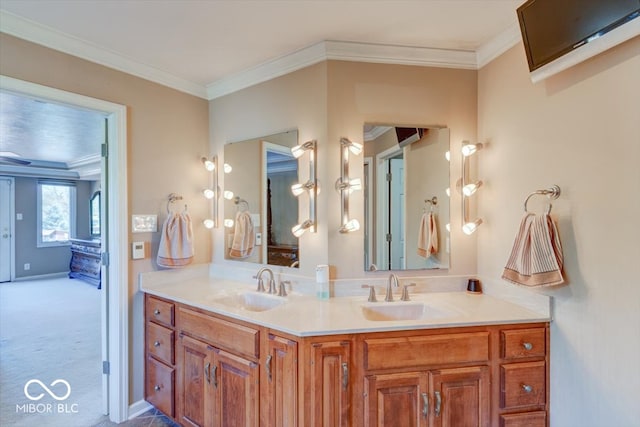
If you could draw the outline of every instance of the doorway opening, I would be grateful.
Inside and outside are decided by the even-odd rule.
[[[0,75],[0,91],[16,94],[54,104],[71,106],[80,109],[93,111],[102,115],[106,120],[106,129],[102,151],[100,187],[101,198],[100,215],[102,225],[100,257],[101,280],[102,284],[100,292],[101,341],[102,355],[98,368],[103,372],[102,393],[102,405],[95,401],[95,406],[101,406],[104,413],[108,413],[111,421],[121,422],[127,419],[129,410],[128,327],[128,263],[126,246],[127,234],[126,117],[126,107],[116,104],[7,77]],[[12,168],[5,163],[4,170],[0,169],[1,174],[7,175],[7,170]],[[15,223],[17,212],[11,212],[11,222]],[[15,256],[15,239],[9,252]],[[10,274],[15,278],[15,267]],[[11,208],[15,209],[15,201]],[[126,242],[120,245],[116,242]]]

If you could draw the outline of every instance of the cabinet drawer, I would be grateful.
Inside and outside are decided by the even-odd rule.
[[[537,362],[533,362],[506,364],[501,366],[501,408],[514,408],[526,406],[546,405],[546,368],[544,360]]]
[[[505,359],[512,359],[528,357],[544,357],[546,353],[546,349],[545,328],[535,328],[533,329],[526,329],[504,330],[501,333],[501,357]]]
[[[500,427],[546,427],[546,411],[536,411],[534,412],[512,414],[500,415]]]
[[[178,307],[178,324],[181,332],[200,339],[216,347],[224,349],[237,354],[246,356],[255,359],[259,358],[259,331],[255,329],[233,323],[182,307]]]
[[[414,336],[398,338],[378,338],[365,340],[365,370],[403,368],[454,363],[470,363],[485,362],[489,360],[489,332],[475,332],[473,333],[463,333],[443,334],[427,336]]]
[[[173,327],[175,325],[174,318],[174,304],[169,302],[163,301],[148,295],[146,305],[146,316],[147,320],[151,320],[169,327]]]
[[[146,395],[147,401],[153,405],[163,413],[173,418],[175,416],[174,411],[174,392],[175,370],[154,359],[151,357],[147,357],[146,370],[147,368],[146,387]]]
[[[165,327],[156,324],[152,322],[147,322],[146,329],[146,338],[147,352],[152,355],[168,364],[172,365],[175,363],[174,354],[174,331]]]

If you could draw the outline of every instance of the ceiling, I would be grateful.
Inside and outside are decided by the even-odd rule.
[[[117,0],[3,0],[0,4],[0,31],[154,81],[200,97],[211,99],[326,59],[334,59],[465,68],[478,68],[519,40],[515,10],[525,0]],[[98,114],[27,98],[21,98],[5,92],[0,95],[0,152],[0,159],[15,154],[33,161],[59,162],[67,167],[98,155],[103,134],[103,117]]]
[[[1,0],[1,31],[138,75],[196,95],[211,99],[221,93],[215,86],[225,83],[234,83],[234,78],[290,57],[300,60],[299,68],[320,60],[337,58],[382,62],[434,64],[424,57],[446,54],[469,55],[462,61],[470,68],[477,67],[478,52],[497,41],[496,49],[511,47],[518,33],[516,9],[524,0],[120,0],[46,0]],[[341,44],[319,45],[325,41],[333,41]],[[503,40],[505,32],[510,35],[508,42]],[[380,51],[381,46],[395,49]],[[292,71],[289,61],[286,71]],[[223,94],[233,89],[225,88]]]

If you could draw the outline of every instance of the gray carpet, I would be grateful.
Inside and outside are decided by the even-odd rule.
[[[20,427],[88,427],[104,422],[101,409],[100,291],[96,287],[76,279],[58,278],[6,283],[0,283],[0,425]],[[55,400],[39,383],[32,383],[27,390],[32,397],[45,394],[40,400],[29,400],[24,393],[25,384],[32,379],[38,380],[61,398],[66,392],[66,386],[62,383],[50,386],[56,379],[63,379],[69,383],[71,394],[64,400]]]

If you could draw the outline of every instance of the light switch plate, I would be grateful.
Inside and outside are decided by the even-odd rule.
[[[132,259],[144,259],[145,254],[144,247],[144,242],[132,242]]]
[[[255,245],[258,246],[262,245],[262,233],[255,233]]]
[[[157,215],[151,215],[149,214],[145,215],[140,214],[138,215],[132,215],[132,232],[134,233],[153,232],[157,232]]]

